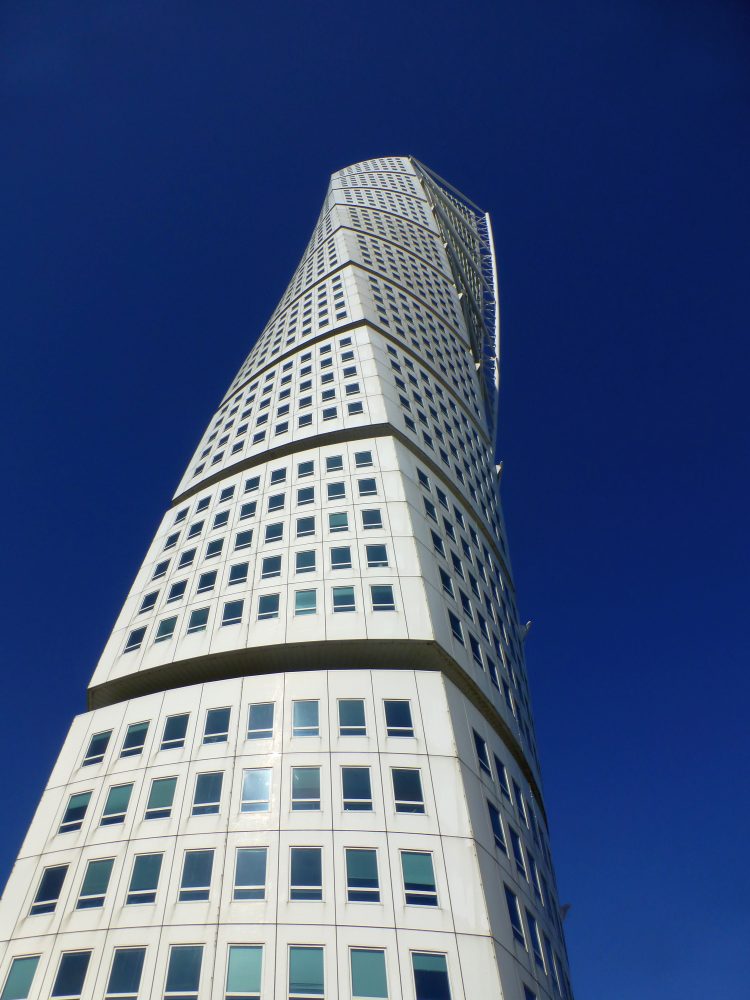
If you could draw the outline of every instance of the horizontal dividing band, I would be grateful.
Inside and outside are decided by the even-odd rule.
[[[275,644],[216,653],[179,661],[130,674],[88,689],[88,710],[94,710],[120,702],[167,690],[226,679],[276,673],[345,669],[423,670],[440,672],[459,689],[482,714],[506,746],[529,784],[547,824],[547,817],[538,781],[517,738],[492,703],[473,680],[439,644],[433,641],[411,640],[359,639]]]

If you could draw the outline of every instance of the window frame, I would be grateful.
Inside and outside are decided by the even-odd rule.
[[[270,812],[270,805],[272,793],[273,777],[273,767],[251,767],[242,769],[242,780],[240,796],[240,813],[265,813]],[[256,791],[262,791],[266,792],[266,797],[260,797],[252,798],[248,796],[250,775],[259,775],[258,780],[265,788],[252,789]]]

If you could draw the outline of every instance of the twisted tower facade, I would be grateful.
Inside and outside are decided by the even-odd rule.
[[[0,999],[163,1000],[526,1000],[572,996],[544,810],[523,653],[493,455],[498,401],[499,346],[495,262],[489,217],[414,158],[390,157],[358,163],[333,175],[315,232],[287,290],[211,420],[156,533],[90,683],[88,711],[74,720],[0,902]]]

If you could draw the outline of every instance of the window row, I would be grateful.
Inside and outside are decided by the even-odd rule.
[[[323,848],[316,846],[293,846],[289,848],[288,873],[288,898],[290,902],[324,900],[324,887],[334,884],[330,873],[324,883]],[[399,851],[404,905],[437,907],[439,903],[432,851],[403,849]],[[378,850],[373,847],[345,848],[346,898],[348,902],[381,904]],[[267,897],[268,847],[241,847],[235,851],[232,900],[236,902],[264,901]],[[177,898],[178,902],[204,902],[209,900],[215,870],[213,849],[192,849],[184,852]],[[156,902],[163,866],[164,853],[144,853],[135,855],[124,900],[125,905],[152,904]],[[75,906],[76,910],[100,909],[104,906],[115,863],[115,858],[101,858],[88,861]],[[30,916],[54,913],[68,875],[69,865],[61,864],[44,869],[29,912]]]
[[[377,530],[383,528],[383,517],[380,508],[360,510],[360,514],[362,530]],[[330,512],[327,519],[329,533],[347,532],[350,528],[349,511]],[[285,522],[274,522],[265,525],[263,536],[263,544],[272,544],[283,542],[285,537]],[[317,518],[313,515],[295,519],[295,538],[314,536],[317,530]],[[232,552],[249,549],[253,544],[254,530],[249,528],[235,533]],[[221,537],[208,543],[204,556],[205,560],[219,557],[223,554],[225,538]],[[192,548],[182,552],[176,565],[176,570],[192,566],[196,558],[197,548]],[[165,576],[170,566],[170,559],[158,561],[155,566],[151,579],[156,580]],[[240,521],[244,516],[252,517],[254,512],[252,504],[241,507]]]
[[[204,946],[199,944],[175,944],[170,947],[162,996],[166,1000],[196,1000],[209,989],[208,974],[203,968]],[[225,1000],[261,1000],[272,996],[262,990],[264,947],[257,944],[232,944],[228,948],[223,979]],[[287,949],[287,1000],[326,1000],[325,947],[318,945],[296,944]],[[385,948],[349,947],[350,994],[353,1000],[387,1000],[390,996]],[[143,986],[143,973],[147,949],[144,945],[114,948],[109,969],[104,1000],[138,1000]],[[451,1000],[447,958],[445,953],[412,951],[410,958],[416,1000]],[[80,1000],[91,964],[92,950],[63,951],[58,964],[50,997],[54,1000]],[[0,996],[0,1000],[29,1000],[41,955],[14,958]]]
[[[275,522],[264,525],[263,545],[284,541],[284,522]],[[378,509],[361,511],[361,521],[363,529],[382,528],[382,512]],[[296,537],[303,537],[316,533],[316,518],[312,516],[297,519],[295,525]],[[252,546],[253,530],[248,529],[235,535],[233,551]],[[329,531],[335,532],[348,529],[348,515],[343,519],[330,515],[328,523]],[[205,558],[215,557],[223,552],[223,537],[209,543],[206,549]],[[240,520],[254,517],[255,507],[251,503],[240,507]],[[183,562],[187,553],[183,552],[178,563],[178,568],[191,564],[196,550],[187,550],[193,553],[188,564]],[[176,546],[176,541],[165,546],[165,551]],[[346,496],[342,494],[341,499],[346,501]]]
[[[377,543],[364,545],[367,569],[390,568],[387,545]],[[352,555],[351,545],[332,546],[329,551],[329,563],[331,572],[353,568]],[[260,581],[281,577],[283,572],[282,555],[264,556],[257,567],[257,577]],[[317,554],[314,550],[300,550],[294,553],[294,572],[298,575],[317,571]],[[250,572],[250,563],[246,561],[230,564],[226,584],[230,586],[247,584]],[[166,605],[180,602],[186,595],[188,581],[185,579],[172,584],[167,594]],[[202,574],[198,581],[196,595],[213,591],[216,583],[217,572]],[[142,599],[138,614],[149,612],[155,608],[161,591],[157,590],[145,594]]]
[[[311,459],[298,462],[296,469],[296,480],[307,479],[316,475],[316,461]],[[324,465],[326,475],[344,472],[344,455],[331,455],[326,458]],[[370,468],[374,466],[372,450],[363,450],[354,453],[354,464],[357,469]],[[287,484],[288,467],[278,467],[270,471],[268,486],[282,486]],[[253,475],[245,480],[243,493],[250,494],[258,492],[261,488],[261,475]],[[235,499],[236,485],[222,487],[217,499],[218,506]],[[208,494],[199,499],[193,512],[194,516],[205,512],[211,504],[212,495]],[[177,526],[185,522],[190,512],[190,506],[185,506],[178,509],[173,524]]]
[[[324,502],[331,503],[348,498],[346,483],[342,481],[326,483]],[[265,510],[268,514],[285,511],[287,502],[287,493],[283,491],[266,496]],[[379,494],[377,479],[368,477],[357,479],[357,497],[368,498]],[[294,500],[298,508],[316,503],[316,487],[312,485],[297,488]],[[215,512],[208,530],[215,530],[227,527],[230,521],[231,509],[226,509]],[[192,522],[189,526],[184,540],[190,540],[200,537],[206,527],[206,520],[200,519]],[[256,515],[258,501],[249,501],[239,506],[239,520],[245,520]],[[180,532],[173,532],[165,538],[164,551],[175,548],[180,538]],[[226,489],[234,491],[233,486]]]
[[[397,611],[393,584],[370,584],[369,589],[369,612]],[[352,613],[358,611],[354,586],[335,586],[330,589],[329,613]],[[295,616],[318,614],[318,588],[294,589],[292,609]],[[260,594],[257,599],[255,619],[260,621],[280,618],[281,592]],[[224,601],[221,611],[220,626],[225,627],[242,623],[246,601],[242,599]],[[190,610],[184,634],[191,635],[207,631],[209,622],[210,606]],[[173,639],[177,627],[178,615],[173,615],[159,620],[153,639],[154,644]],[[129,632],[123,652],[133,652],[142,646],[148,626],[140,626]],[[269,559],[268,578],[280,575],[280,557]],[[239,571],[233,583],[246,582],[239,577],[242,571],[247,572],[247,564],[239,565]]]
[[[321,732],[319,699],[297,699],[292,701],[291,724],[291,735],[295,737],[319,737]],[[338,734],[342,736],[367,736],[365,700],[356,698],[337,699]],[[414,737],[414,730],[410,701],[406,699],[383,699],[383,708],[386,734],[391,737]],[[249,740],[273,738],[276,709],[275,702],[250,703],[248,710],[246,735]],[[201,742],[207,744],[228,742],[232,709],[228,706],[206,709]],[[159,750],[179,749],[184,746],[191,713],[180,713],[166,718]],[[149,720],[129,724],[120,751],[120,757],[135,757],[142,753],[150,726]],[[110,729],[92,734],[81,766],[93,765],[103,762],[114,730]]]
[[[261,444],[267,439],[267,430],[263,429],[256,429],[249,441],[243,438],[235,443],[230,450],[230,455],[234,455],[243,451],[247,445],[253,446]],[[345,415],[335,406],[323,407],[320,411],[320,418],[322,422],[336,420]],[[301,413],[297,416],[296,425],[299,430],[314,426],[314,411]],[[360,400],[347,403],[345,412],[346,416],[359,416],[364,414],[364,404]],[[274,425],[273,430],[274,436],[279,436],[290,432],[290,420],[284,419]],[[223,450],[213,455],[209,467],[217,465],[227,456]],[[312,407],[312,397],[301,397],[298,401],[298,409]],[[193,470],[193,478],[197,478],[206,468],[206,461],[201,461]],[[354,383],[354,393],[360,393],[359,383]],[[256,422],[256,428],[266,422],[261,419]]]
[[[425,814],[425,807],[420,768],[390,768],[395,812]],[[242,769],[240,813],[269,812],[272,793],[272,767]],[[373,811],[371,771],[368,766],[342,766],[341,771],[342,793],[342,807],[344,811]],[[317,766],[291,767],[291,812],[321,810],[321,768]],[[220,810],[224,776],[224,771],[198,773],[195,778],[191,810],[191,816],[217,814]],[[152,779],[144,816],[144,820],[163,819],[171,815],[178,780],[176,776]],[[110,786],[99,822],[100,826],[115,826],[125,822],[134,786],[132,782]],[[81,791],[70,796],[58,830],[60,834],[81,830],[92,796],[92,791]]]

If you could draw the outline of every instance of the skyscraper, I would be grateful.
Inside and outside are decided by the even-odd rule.
[[[220,1000],[519,1000],[571,996],[524,665],[523,636],[516,609],[494,462],[499,373],[497,291],[492,233],[487,215],[412,157],[389,157],[356,164],[333,175],[318,224],[291,283],[211,420],[155,535],[90,683],[87,712],[74,719],[0,903],[0,998]]]

